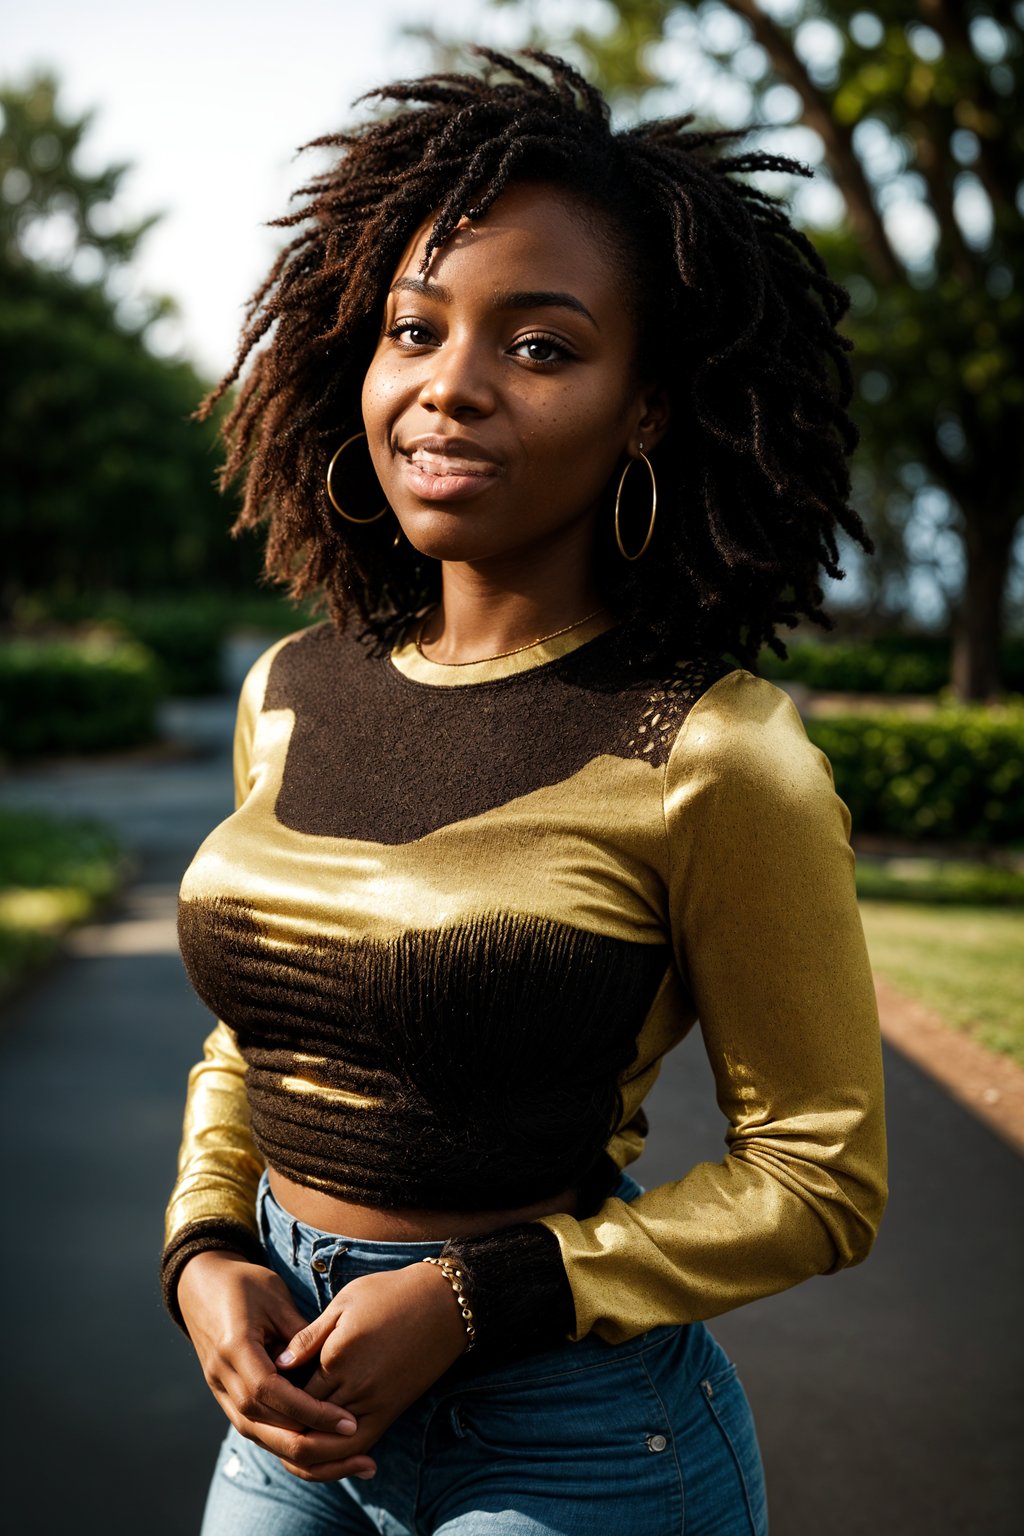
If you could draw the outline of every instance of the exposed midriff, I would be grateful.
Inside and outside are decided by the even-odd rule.
[[[372,1241],[425,1241],[480,1235],[558,1212],[576,1215],[578,1204],[577,1190],[570,1188],[535,1204],[499,1211],[448,1212],[417,1209],[380,1209],[342,1199],[299,1183],[274,1170],[269,1170],[268,1175],[271,1190],[279,1205],[292,1216],[317,1230]]]

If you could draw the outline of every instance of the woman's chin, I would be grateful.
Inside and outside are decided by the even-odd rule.
[[[498,541],[488,535],[478,522],[475,526],[471,514],[454,509],[449,513],[439,506],[424,510],[417,510],[412,516],[403,515],[400,520],[403,536],[423,557],[450,562],[468,562],[486,558],[503,552]]]

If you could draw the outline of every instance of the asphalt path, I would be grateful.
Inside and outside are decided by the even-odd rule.
[[[210,1022],[186,982],[174,942],[176,885],[197,844],[228,809],[230,706],[217,702],[177,709],[168,725],[196,749],[178,759],[75,765],[0,780],[0,802],[96,813],[117,825],[136,855],[137,877],[107,919],[77,932],[65,958],[6,1007],[0,1020],[0,1152],[5,1170],[2,1240],[4,1528],[15,1536],[192,1536],[222,1425],[187,1342],[162,1313],[156,1279],[163,1205],[173,1177],[186,1074]],[[891,1051],[887,1058],[892,1194],[883,1229],[869,1263],[720,1318],[714,1330],[740,1368],[757,1416],[768,1476],[773,1536],[1021,1536],[1024,1348],[1020,1317],[1024,1286],[1024,1162],[916,1068]],[[648,1185],[676,1176],[700,1158],[721,1158],[723,1125],[698,1037],[673,1053],[648,1104],[654,1132],[637,1174]]]

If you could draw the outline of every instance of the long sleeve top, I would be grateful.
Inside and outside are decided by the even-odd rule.
[[[654,677],[617,661],[614,632],[601,619],[508,657],[453,668],[429,661],[407,640],[384,656],[326,624],[279,641],[252,668],[241,693],[235,742],[236,810],[201,846],[180,889],[180,945],[194,986],[219,1019],[190,1078],[177,1181],[167,1210],[164,1280],[172,1313],[177,1275],[194,1252],[221,1246],[258,1256],[253,1193],[264,1164],[314,1188],[376,1208],[511,1211],[572,1187],[582,1192],[575,1216],[559,1213],[447,1245],[467,1273],[483,1335],[508,1354],[591,1333],[617,1343],[659,1324],[697,1321],[866,1257],[886,1201],[880,1044],[873,987],[855,895],[848,815],[787,694],[742,670],[683,661]],[[728,1126],[725,1154],[627,1202],[608,1196],[612,1174],[640,1155],[646,1123],[642,1107],[665,1055],[698,1021]]]

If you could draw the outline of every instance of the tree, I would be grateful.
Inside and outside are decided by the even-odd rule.
[[[824,166],[842,199],[844,224],[810,231],[853,297],[848,329],[857,346],[861,478],[869,481],[868,501],[888,517],[930,495],[961,538],[964,572],[955,613],[954,682],[962,698],[985,698],[997,691],[1007,582],[1024,507],[1024,124],[1018,104],[1024,84],[1024,5],[996,0],[605,0],[605,28],[575,28],[546,42],[575,49],[613,96],[637,108],[656,92],[659,111],[671,97],[671,60],[682,39],[696,44],[712,67],[740,75],[749,88],[749,122],[800,125],[816,134]],[[544,9],[540,19],[571,17],[572,8]]]
[[[63,116],[57,105],[58,86],[54,76],[44,71],[32,77],[24,87],[0,86],[2,125],[0,132],[0,253],[9,268],[39,263],[47,231],[58,236],[58,244],[45,261],[50,268],[67,271],[85,254],[96,259],[79,263],[105,279],[113,269],[130,261],[146,231],[158,220],[155,214],[135,224],[126,224],[116,211],[115,200],[130,166],[120,163],[91,174],[80,169],[77,156],[93,119],[92,112],[75,119]]]
[[[21,87],[0,88],[0,359],[0,533],[4,546],[3,607],[9,613],[25,593],[49,591],[72,597],[113,588],[153,590],[205,582],[237,582],[244,561],[225,537],[229,514],[214,489],[213,431],[188,420],[205,387],[187,363],[155,356],[145,343],[150,327],[170,310],[169,300],[152,299],[126,311],[116,292],[117,274],[130,262],[153,219],[128,224],[119,214],[115,198],[127,167],[115,164],[94,175],[81,170],[77,157],[91,118],[70,119],[60,111],[54,78],[41,74]]]

